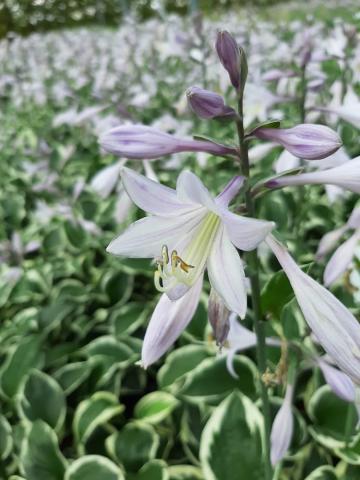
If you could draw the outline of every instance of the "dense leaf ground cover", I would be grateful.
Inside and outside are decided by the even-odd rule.
[[[250,74],[245,93],[245,121],[248,127],[272,117],[281,120],[284,128],[304,122],[301,83],[296,76],[268,82],[264,75],[274,68],[297,69],[299,47],[311,36],[314,56],[307,73],[306,121],[327,124],[339,132],[344,144],[342,156],[352,159],[360,154],[359,134],[360,114],[349,122],[334,114],[314,108],[360,102],[360,52],[358,43],[347,43],[346,31],[359,28],[360,17],[354,14],[351,24],[340,17],[279,21],[253,17],[243,20],[231,15],[216,21],[172,17],[138,24],[130,17],[119,30],[83,29],[11,38],[0,43],[0,245],[0,405],[0,478],[35,480],[129,480],[261,480],[263,429],[255,353],[253,347],[234,357],[235,379],[226,366],[227,343],[219,353],[207,320],[208,284],[203,292],[197,313],[168,355],[145,371],[138,363],[144,331],[159,297],[153,285],[153,265],[147,260],[116,258],[106,254],[107,244],[131,222],[143,216],[126,195],[118,174],[125,160],[106,153],[99,147],[98,136],[116,124],[144,123],[181,136],[197,133],[231,144],[234,135],[230,125],[200,121],[187,107],[185,91],[188,86],[201,85],[221,93],[232,103],[226,72],[221,72],[213,47],[217,27],[231,31],[247,52]],[[315,364],[300,355],[293,403],[294,429],[290,450],[275,474],[278,479],[359,479],[360,443],[354,404],[336,396]],[[288,188],[261,195],[257,201],[258,217],[273,221],[298,262],[321,283],[327,257],[314,260],[322,236],[347,222],[359,195],[312,185],[298,189]],[[262,306],[268,320],[266,335],[281,338],[283,348],[267,348],[267,382],[273,417],[282,403],[285,391],[281,373],[286,343],[305,344],[318,353],[284,274],[264,246],[261,251]],[[125,165],[174,188],[178,173],[186,167],[199,175],[212,193],[217,193],[239,171],[232,161],[211,155],[182,153],[152,161],[127,161]],[[355,249],[352,262],[330,289],[359,319],[360,279],[360,251]],[[273,175],[283,149],[254,140],[249,151],[254,180]],[[252,330],[252,309],[242,324]]]

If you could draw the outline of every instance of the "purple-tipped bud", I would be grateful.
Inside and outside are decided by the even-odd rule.
[[[192,110],[201,118],[206,119],[210,119],[220,117],[230,117],[235,115],[235,112],[232,108],[225,105],[224,100],[222,96],[216,93],[194,86],[189,88],[186,92],[188,102]]]
[[[225,305],[221,297],[217,293],[214,289],[211,289],[209,300],[208,309],[208,316],[210,324],[213,330],[214,335],[217,345],[222,346],[226,340],[229,332],[230,326],[229,320],[230,312]]]
[[[337,133],[328,127],[323,125],[307,124],[301,124],[292,128],[286,129],[267,128],[261,127],[253,131],[252,134],[259,138],[280,144],[287,150],[295,156],[301,158],[308,160],[314,160],[326,158],[337,151],[341,147],[342,143],[340,138]]]
[[[240,50],[235,39],[231,36],[229,32],[223,30],[218,32],[215,47],[221,63],[228,73],[232,84],[236,89],[239,89],[241,82],[241,75],[240,71],[241,59],[241,55]]]
[[[113,128],[102,135],[99,140],[100,145],[108,152],[120,156],[133,159],[153,159],[174,153],[185,152],[205,152],[216,155],[236,154],[235,148],[225,146],[214,142],[188,139],[180,139],[174,136],[151,127],[140,125],[126,125]]]

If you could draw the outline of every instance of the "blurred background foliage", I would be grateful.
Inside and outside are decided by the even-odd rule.
[[[173,0],[47,0],[0,0],[0,38],[11,32],[26,35],[34,31],[46,31],[55,29],[85,25],[112,26],[117,26],[127,14],[135,14],[140,21],[156,16],[162,17],[172,13],[184,15],[200,10],[204,15],[213,16],[228,10],[257,7],[265,7],[287,3],[281,0]],[[325,8],[329,8],[328,1]],[[317,7],[322,10],[321,6]]]

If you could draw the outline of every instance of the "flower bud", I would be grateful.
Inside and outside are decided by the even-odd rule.
[[[217,293],[214,289],[211,289],[208,306],[208,315],[210,324],[211,324],[216,342],[217,345],[222,346],[226,340],[229,332],[230,326],[229,320],[230,312],[225,305],[221,297]]]
[[[241,73],[241,66],[245,71],[246,67],[246,59],[243,51],[239,48],[235,39],[227,31],[223,30],[218,32],[215,47],[221,63],[228,73],[232,84],[236,89],[240,89],[242,79],[244,81],[245,72]]]
[[[220,117],[230,117],[235,115],[235,112],[232,108],[225,105],[224,100],[221,95],[195,86],[188,89],[186,93],[189,105],[194,112],[201,118],[206,119],[210,119]]]
[[[301,158],[308,160],[314,160],[326,158],[338,150],[342,144],[341,140],[337,133],[328,127],[323,125],[307,124],[301,124],[289,129],[271,128],[267,128],[261,127],[254,130],[252,134],[261,139],[278,143],[295,156]]]
[[[285,397],[282,405],[276,415],[272,426],[271,435],[271,450],[270,454],[272,467],[274,466],[283,459],[290,446],[292,437],[293,436],[294,422],[292,411],[292,407],[293,385],[287,384]]]
[[[133,159],[153,159],[174,153],[185,152],[205,152],[216,155],[236,154],[235,148],[225,146],[211,141],[204,141],[189,139],[180,139],[174,136],[151,127],[142,125],[124,125],[112,129],[101,136],[99,140],[100,145],[108,152],[120,156]]]

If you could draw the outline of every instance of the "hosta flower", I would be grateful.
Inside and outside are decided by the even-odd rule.
[[[342,144],[341,140],[335,131],[323,125],[307,124],[301,124],[294,127],[287,129],[259,127],[252,132],[257,138],[278,143],[295,156],[301,158],[309,160],[315,160],[322,159],[332,154],[340,148]]]
[[[272,426],[271,435],[271,449],[270,456],[272,465],[275,466],[278,462],[282,460],[288,450],[289,449],[293,433],[293,422],[294,424],[292,409],[293,386],[288,383],[287,385],[285,397],[281,406],[276,415]]]
[[[184,295],[192,290],[202,277],[206,268],[213,288],[222,299],[228,309],[244,317],[246,310],[246,302],[245,277],[242,262],[235,247],[247,251],[256,248],[274,226],[274,223],[236,215],[228,210],[228,204],[237,193],[243,182],[242,177],[235,177],[217,198],[213,198],[199,179],[189,171],[182,172],[178,178],[176,191],[153,181],[125,167],[121,175],[125,189],[134,203],[152,215],[136,222],[110,243],[106,251],[121,256],[148,258],[153,258],[156,263],[154,278],[156,288],[171,300],[184,299]],[[157,320],[153,318],[151,322],[156,324]],[[163,300],[163,304],[168,305],[167,301]]]
[[[317,171],[295,175],[291,175],[269,180],[265,185],[269,188],[276,188],[288,186],[294,186],[311,184],[328,185],[335,185],[349,191],[356,193],[360,193],[360,157],[355,158],[337,167],[331,168],[321,171]]]
[[[116,155],[134,159],[153,159],[174,153],[185,152],[205,152],[216,155],[236,154],[236,149],[209,141],[204,141],[189,139],[180,139],[174,136],[151,127],[142,125],[125,125],[114,128],[100,136],[99,141],[100,145],[107,151]]]
[[[306,321],[309,325],[319,342],[334,362],[358,385],[360,384],[360,325],[351,313],[338,299],[299,268],[284,246],[279,243],[273,236],[269,235],[266,241],[278,260],[289,280],[293,289],[298,303]]]
[[[209,119],[220,117],[230,117],[235,115],[234,109],[225,105],[224,100],[222,96],[214,92],[210,91],[197,87],[190,87],[186,93],[188,102],[191,108],[200,118]]]

